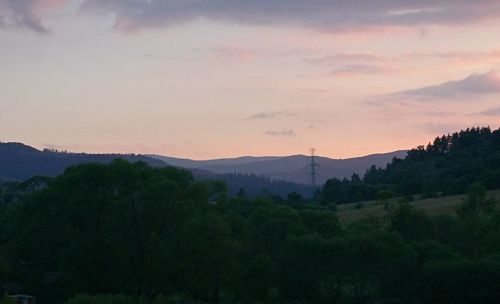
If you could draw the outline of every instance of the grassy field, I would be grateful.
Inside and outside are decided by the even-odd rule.
[[[340,221],[343,225],[348,224],[367,217],[371,215],[378,216],[383,216],[385,213],[384,206],[374,201],[362,202],[364,208],[358,209],[355,208],[358,203],[345,204],[337,206],[337,215]],[[465,195],[453,195],[455,196],[450,196],[418,200],[411,202],[411,204],[426,211],[430,215],[446,214],[455,215],[455,207],[461,203],[465,199]],[[495,198],[497,202],[500,202],[500,190],[488,191],[487,196]],[[398,198],[388,201],[397,205]]]

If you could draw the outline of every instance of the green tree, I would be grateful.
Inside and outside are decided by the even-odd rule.
[[[466,256],[473,259],[477,258],[485,254],[492,245],[491,243],[492,235],[498,235],[500,229],[499,225],[492,225],[495,213],[495,200],[486,198],[486,190],[480,183],[475,183],[468,188],[467,198],[456,210],[459,220],[459,239],[457,244],[461,252]]]
[[[338,237],[342,235],[342,228],[339,221],[337,217],[333,212],[329,212],[321,210],[305,209],[299,212],[305,226],[309,234],[314,234],[322,237],[327,239],[335,237]]]
[[[413,241],[433,238],[434,234],[434,229],[432,219],[422,210],[418,209],[407,203],[399,204],[390,214],[389,219],[391,229],[398,232],[405,241]]]
[[[144,295],[149,298],[160,292],[170,293],[175,286],[176,260],[182,259],[182,255],[174,250],[181,227],[186,227],[209,208],[210,184],[194,182],[190,172],[169,167],[154,169],[143,163],[132,164],[118,159],[110,164],[91,164],[79,165],[68,169],[44,188],[12,207],[7,216],[8,224],[4,225],[5,250],[9,263],[19,265],[13,278],[42,301],[55,301],[82,292]]]

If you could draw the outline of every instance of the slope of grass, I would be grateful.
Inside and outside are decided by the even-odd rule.
[[[348,224],[370,216],[384,216],[386,212],[383,205],[375,201],[362,202],[363,208],[357,210],[356,207],[357,203],[338,205],[337,215],[342,224]],[[416,207],[423,209],[427,214],[432,215],[446,214],[453,215],[455,214],[455,207],[461,203],[465,199],[466,195],[455,195],[451,196],[441,197],[436,198],[417,200],[410,203]],[[498,202],[500,202],[500,190],[495,190],[487,192],[487,197],[493,197]],[[389,201],[390,203],[397,204],[399,199],[394,199]]]

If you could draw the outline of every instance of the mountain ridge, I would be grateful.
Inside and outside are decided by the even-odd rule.
[[[67,167],[82,163],[93,162],[108,163],[117,158],[122,158],[131,162],[143,161],[154,167],[175,166],[190,170],[195,178],[199,180],[208,179],[217,179],[225,181],[228,186],[230,194],[235,195],[242,187],[251,197],[266,191],[284,196],[293,191],[297,191],[304,196],[310,196],[314,191],[314,187],[310,186],[308,172],[306,167],[311,158],[306,155],[272,156],[247,156],[207,160],[193,160],[185,158],[180,158],[134,154],[103,154],[75,153],[46,149],[40,150],[20,142],[0,143],[0,181],[19,181],[28,179],[34,176],[44,176],[53,177],[63,173]],[[344,159],[333,159],[319,156],[315,159],[320,166],[317,177],[318,185],[333,177],[342,178],[350,178],[353,173],[361,175],[371,166],[382,167],[391,161],[393,157],[402,157],[407,151],[394,151],[396,152],[372,154],[367,156]]]
[[[266,176],[272,179],[281,180],[304,184],[308,184],[309,182],[307,166],[310,161],[310,156],[299,154],[298,155],[253,157],[249,156],[234,158],[230,158],[207,160],[201,160],[179,159],[166,156],[156,155],[148,155],[151,157],[165,161],[175,166],[190,169],[199,169],[221,174],[229,173],[253,174]],[[391,162],[394,157],[399,158],[405,158],[408,150],[399,150],[391,152],[371,154],[364,156],[342,159],[336,159],[320,156],[316,156],[316,161],[320,166],[318,173],[318,182],[323,183],[330,178],[335,177],[340,179],[345,178],[349,178],[355,173],[362,176],[373,164],[377,167],[384,167]]]
[[[167,165],[165,162],[142,155],[136,154],[103,154],[73,153],[47,149],[39,150],[31,146],[18,142],[0,142],[0,179],[7,180],[25,180],[37,175],[53,177],[62,173],[67,167],[81,163],[94,162],[107,163],[117,158],[122,158],[132,162],[139,161],[143,161],[154,167],[158,167]]]
[[[130,162],[142,161],[154,167],[172,166],[170,164],[146,155],[126,154],[104,154],[74,153],[47,149],[39,150],[23,143],[15,142],[0,142],[0,184],[7,182],[19,182],[27,180],[35,176],[41,176],[54,177],[63,173],[65,169],[73,165],[92,162],[103,163],[108,163],[118,158],[124,159]],[[266,193],[285,197],[291,192],[297,192],[305,197],[309,197],[315,192],[313,187],[280,180],[272,180],[268,177],[251,174],[233,174],[229,173],[223,174],[216,173],[194,168],[190,170],[195,180],[223,180],[226,184],[230,195],[235,196],[242,188],[248,196],[253,197]],[[251,157],[245,159],[248,161]]]

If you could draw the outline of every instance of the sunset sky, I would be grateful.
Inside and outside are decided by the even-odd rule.
[[[74,151],[151,153],[200,159],[253,155],[276,155],[304,154],[313,146],[324,156],[342,158],[410,148],[425,143],[439,135],[473,126],[500,127],[500,0],[120,0],[0,0],[0,141],[18,141],[40,148],[53,148]]]

